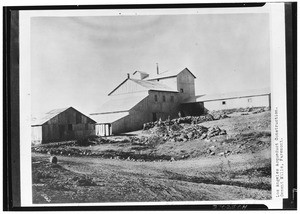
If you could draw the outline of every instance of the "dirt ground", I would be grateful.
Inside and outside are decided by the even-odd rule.
[[[270,125],[270,111],[261,113],[244,115],[234,113],[229,118],[201,123],[205,127],[217,126],[226,130],[227,135],[217,136],[205,140],[196,139],[184,142],[177,142],[167,141],[150,146],[141,145],[128,141],[110,144],[104,144],[85,147],[69,146],[80,151],[80,154],[102,154],[93,156],[81,155],[74,156],[58,155],[58,164],[50,164],[49,159],[50,155],[32,152],[33,203],[67,203],[90,202],[127,202],[150,201],[194,201],[255,199],[262,200],[271,198],[271,169],[270,144],[271,140]],[[149,135],[148,131],[136,131],[128,134],[139,137]],[[126,135],[118,138],[128,138]],[[153,158],[142,159],[149,156]]]

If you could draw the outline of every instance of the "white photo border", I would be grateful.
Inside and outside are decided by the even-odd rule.
[[[286,129],[287,125],[286,110],[286,79],[285,40],[284,3],[268,3],[260,8],[207,8],[177,9],[145,9],[141,10],[137,9],[93,10],[48,10],[20,11],[19,21],[20,33],[20,155],[21,207],[32,206],[85,206],[105,206],[138,205],[172,205],[231,204],[265,204],[270,209],[281,209],[283,199],[288,197],[288,187],[287,180],[288,176],[287,165],[287,133]],[[215,201],[192,201],[170,202],[131,202],[109,203],[79,203],[57,204],[32,204],[31,149],[31,128],[30,124],[31,118],[31,102],[30,51],[30,20],[32,17],[51,16],[61,17],[72,16],[110,16],[119,15],[123,16],[136,14],[141,15],[184,14],[224,14],[227,13],[268,13],[270,16],[270,25],[271,69],[271,97],[272,105],[271,109],[272,125],[272,196],[272,200],[237,200]],[[280,194],[277,194],[278,188],[274,188],[274,182],[276,179],[276,163],[276,145],[281,146],[283,153],[283,158],[280,162],[282,171],[283,178],[280,182],[281,186],[279,186]],[[276,126],[279,128],[278,136],[275,140],[275,134]],[[279,117],[275,122],[275,116]],[[276,116],[274,110],[277,109]]]

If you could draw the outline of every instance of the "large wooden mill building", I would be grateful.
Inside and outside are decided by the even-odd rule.
[[[96,122],[95,130],[97,135],[104,136],[132,131],[142,129],[144,123],[160,119],[165,120],[169,117],[170,119],[178,117],[179,111],[183,115],[185,114],[180,105],[184,100],[195,96],[194,75],[186,68],[176,72],[168,72],[158,73],[154,76],[150,76],[146,72],[137,71],[133,73],[132,77],[128,74],[127,78],[113,90],[108,95],[110,99],[98,111],[91,114],[90,115]]]

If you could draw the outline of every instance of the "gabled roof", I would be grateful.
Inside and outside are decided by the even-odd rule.
[[[151,75],[144,80],[152,80],[161,79],[175,77],[180,73],[185,70],[186,70],[195,78],[197,77],[187,68],[184,69],[179,71],[165,71],[159,74]]]
[[[140,71],[136,71],[132,74],[135,75],[137,73],[142,73],[140,74],[148,75],[148,73],[146,72]]]
[[[170,87],[160,83],[151,81],[127,78],[126,80],[125,80],[113,90],[107,95],[111,95],[114,92],[121,86],[128,81],[131,81],[145,88],[145,91],[151,90],[162,91],[175,92],[179,92],[175,89],[171,88]]]
[[[93,115],[101,113],[109,113],[124,112],[128,111],[136,105],[146,97],[148,96],[148,92],[147,91],[145,92],[140,92],[127,94],[123,94],[111,96],[109,97],[110,99],[105,103],[95,112],[90,114],[91,115]]]
[[[72,107],[69,107],[65,108],[55,109],[48,112],[37,118],[31,118],[31,126],[37,126],[42,125],[51,119],[60,114],[69,109],[72,109],[89,118],[89,117],[80,112],[74,108]]]
[[[66,107],[68,108],[64,108],[56,109],[52,110],[37,118],[31,118],[31,125],[42,125],[54,117],[72,107]]]
[[[159,83],[157,82],[141,80],[133,79],[129,79],[132,81],[149,90],[163,91],[174,92],[178,92],[177,90],[170,87],[164,84]]]
[[[204,102],[217,100],[221,100],[239,98],[245,97],[260,96],[270,94],[271,92],[270,88],[264,88],[260,89],[256,89],[244,91],[231,92],[227,93],[213,94],[208,94],[200,95],[193,97],[190,98],[184,101],[184,103],[200,102]]]

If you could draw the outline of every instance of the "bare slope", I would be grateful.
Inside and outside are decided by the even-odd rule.
[[[128,137],[114,137],[118,142],[85,147],[80,147],[70,143],[65,144],[64,148],[50,146],[52,152],[59,154],[63,151],[68,151],[59,157],[58,166],[48,163],[49,154],[33,153],[33,203],[63,203],[86,202],[163,201],[225,200],[250,199],[268,199],[271,195],[270,118],[270,112],[263,113],[244,115],[235,115],[221,120],[204,122],[200,125],[207,127],[218,126],[226,131],[227,135],[216,136],[205,140],[196,139],[176,142],[168,141],[161,141],[149,145],[139,144],[128,140]],[[136,137],[149,136],[149,132],[141,131],[133,133]],[[68,157],[68,152],[75,150],[79,152]],[[165,160],[163,157],[174,158]]]

